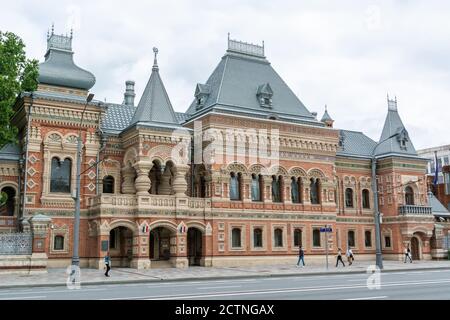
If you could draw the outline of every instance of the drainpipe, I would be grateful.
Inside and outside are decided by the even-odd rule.
[[[26,138],[25,149],[25,157],[24,162],[25,160],[24,175],[23,184],[24,184],[22,200],[22,209],[20,215],[20,219],[22,222],[25,214],[26,204],[27,182],[28,159],[29,150],[28,146],[29,142],[29,136],[31,128],[31,112],[33,105],[34,99],[33,94],[32,92],[30,96],[31,98],[31,102],[29,108],[27,124]]]

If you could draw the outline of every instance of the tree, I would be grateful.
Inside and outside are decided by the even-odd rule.
[[[13,142],[17,142],[17,128],[11,125],[10,120],[13,113],[13,106],[17,97],[23,91],[32,92],[36,90],[38,82],[38,61],[34,59],[32,60],[26,58],[25,50],[25,45],[20,37],[11,32],[4,32],[0,31],[0,147],[7,143]]]

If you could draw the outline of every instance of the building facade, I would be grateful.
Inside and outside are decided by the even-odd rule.
[[[420,157],[428,159],[429,161],[427,168],[427,175],[435,177],[436,165],[438,170],[438,184],[442,184],[444,180],[443,167],[450,165],[450,145],[444,145],[442,146],[434,147],[423,149],[417,151]],[[437,163],[435,162],[437,157]]]
[[[310,112],[276,72],[264,54],[264,47],[229,39],[226,52],[206,82],[196,84],[193,101],[184,114],[174,111],[162,81],[155,48],[154,65],[140,101],[135,105],[134,81],[127,81],[122,104],[87,102],[86,97],[96,82],[93,74],[76,66],[73,59],[72,38],[52,33],[48,37],[48,49],[41,67],[37,92],[21,94],[16,101],[12,123],[19,128],[19,145],[6,145],[0,151],[0,188],[9,198],[1,210],[0,227],[4,234],[18,231],[32,233],[32,255],[38,254],[44,265],[62,267],[70,264],[72,254],[77,148],[78,135],[82,137],[80,250],[81,266],[100,268],[106,251],[110,251],[114,266],[145,268],[162,266],[187,267],[191,265],[216,266],[286,263],[294,262],[301,244],[310,260],[323,261],[327,244],[331,252],[350,247],[363,259],[375,259],[375,231],[371,168],[372,159],[376,157],[379,204],[382,215],[381,234],[382,249],[385,259],[401,259],[406,245],[411,246],[415,259],[442,258],[442,239],[448,231],[438,227],[427,193],[426,175],[427,160],[419,157],[399,116],[396,101],[388,99],[388,111],[379,144],[360,132],[335,129],[327,109],[319,122],[316,114]],[[332,228],[331,234],[319,232],[325,225]]]

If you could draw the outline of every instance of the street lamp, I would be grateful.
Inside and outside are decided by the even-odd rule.
[[[374,195],[374,206],[375,216],[376,238],[376,264],[379,269],[383,269],[383,265],[381,245],[381,240],[380,219],[380,215],[378,201],[378,192],[376,180],[376,164],[377,158],[376,160],[375,152],[378,146],[382,143],[394,137],[399,135],[399,133],[395,133],[397,134],[392,135],[385,139],[377,143],[371,155],[371,161],[372,191]]]
[[[74,230],[73,250],[72,261],[72,266],[76,266],[79,267],[79,236],[80,214],[80,187],[81,165],[82,139],[81,136],[81,129],[83,122],[84,116],[88,103],[92,101],[94,94],[90,93],[86,98],[86,102],[81,116],[80,126],[78,131],[77,148],[77,166],[76,177],[75,202]],[[73,272],[76,270],[72,270],[72,274]]]

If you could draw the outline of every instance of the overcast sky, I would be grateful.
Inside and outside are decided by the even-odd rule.
[[[264,40],[266,56],[275,69],[311,112],[316,111],[320,120],[326,103],[330,114],[335,120],[335,127],[351,130],[362,131],[375,140],[379,139],[387,110],[386,95],[397,96],[399,112],[414,144],[417,149],[450,143],[450,1],[375,0],[309,1],[275,1],[271,0],[243,1],[132,1],[26,1],[3,1],[0,13],[0,30],[14,32],[24,39],[28,56],[43,61],[46,48],[46,32],[55,22],[55,33],[67,33],[72,26],[74,30],[73,46],[76,64],[96,74],[97,83],[92,90],[98,100],[122,103],[126,79],[136,80],[137,103],[151,73],[154,45],[159,49],[158,61],[161,75],[175,110],[182,112],[187,109],[193,98],[196,83],[205,83],[227,49],[227,33],[231,32],[231,38],[259,44]]]

